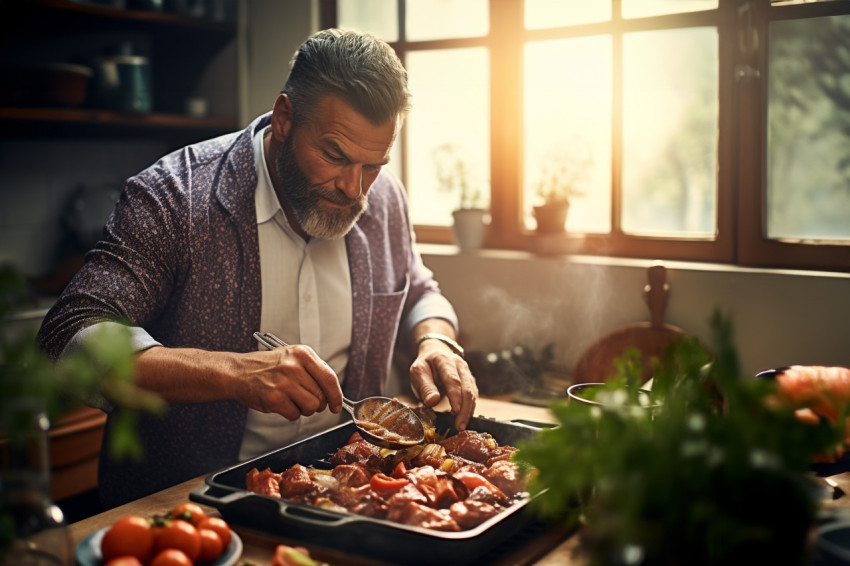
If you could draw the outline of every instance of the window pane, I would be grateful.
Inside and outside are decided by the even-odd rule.
[[[489,28],[488,0],[407,0],[405,6],[406,11],[405,15],[406,39],[410,41],[441,39],[463,37],[479,37],[487,35]]]
[[[397,0],[339,0],[337,4],[337,17],[339,27],[359,30],[370,33],[389,42],[397,41],[399,37],[398,30],[398,5]]]
[[[850,39],[850,15],[841,15],[816,19],[775,22],[770,27],[768,89],[767,212],[767,235],[771,238],[850,240],[850,145],[847,133],[850,129]]]
[[[611,2],[598,0],[590,1],[538,0],[525,0],[524,9],[525,28],[530,29],[538,29],[583,24],[607,21],[611,19]]]
[[[611,176],[612,41],[610,36],[592,37],[529,43],[525,47],[524,116],[524,208],[526,228],[533,228],[532,206],[538,203],[537,186],[553,168],[562,176],[575,178],[585,196],[572,199],[567,224],[569,230],[581,232],[610,232]],[[557,166],[553,166],[552,158],[566,157]]]
[[[623,108],[622,227],[625,232],[637,234],[662,234],[670,236],[713,236],[716,231],[716,158],[718,115],[718,41],[716,28],[690,28],[686,29],[632,33],[624,35]]]
[[[483,199],[479,206],[489,207],[490,132],[489,85],[489,56],[485,47],[411,52],[406,55],[410,89],[413,95],[413,107],[407,119],[405,152],[407,167],[407,182],[412,222],[416,224],[448,226],[452,223],[451,212],[460,205],[460,190],[450,192],[440,189],[440,167],[455,158],[461,158],[465,172],[464,179],[471,188],[479,188]]]
[[[633,18],[653,16],[667,14],[692,12],[716,9],[718,6],[718,0],[622,0],[622,16],[625,18]]]

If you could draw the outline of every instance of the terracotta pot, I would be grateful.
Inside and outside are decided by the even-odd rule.
[[[534,216],[537,222],[537,232],[546,234],[559,233],[566,231],[565,225],[568,211],[570,206],[569,202],[559,202],[535,206],[533,210]]]

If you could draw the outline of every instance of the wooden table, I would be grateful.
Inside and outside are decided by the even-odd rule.
[[[93,532],[110,525],[121,516],[132,514],[143,516],[150,516],[167,512],[181,502],[189,501],[189,493],[203,485],[206,475],[204,475],[72,524],[69,528],[75,544]],[[577,543],[576,537],[564,528],[549,528],[533,541],[500,559],[499,564],[512,565],[535,563],[542,566],[567,565],[581,566],[585,562],[574,555]],[[335,565],[370,566],[378,564],[374,561],[339,553],[327,548],[318,548],[285,538],[273,537],[267,534],[238,526],[233,527],[244,543],[242,557],[236,564],[250,563],[257,566],[270,565],[276,544],[284,544],[308,546],[312,556]],[[556,423],[554,417],[548,409],[493,399],[481,398],[478,403],[476,415],[499,420],[515,420],[520,419],[542,423]],[[204,506],[209,513],[217,515],[217,509]],[[438,405],[436,410],[446,410],[448,406]]]
[[[537,566],[586,566],[586,561],[579,550],[579,537],[565,528],[551,528],[542,533],[532,541],[507,553],[494,562],[489,562],[487,566],[511,566],[533,564]],[[119,517],[129,514],[148,516],[165,513],[180,503],[189,500],[189,493],[204,484],[206,475],[185,482],[73,524],[69,527],[75,544],[98,529],[111,525]],[[313,546],[237,526],[233,528],[243,540],[244,548],[238,566],[248,563],[258,566],[270,566],[274,549],[277,544],[285,544],[307,546],[313,557],[334,565],[367,566],[385,566],[383,563],[337,552],[330,548]],[[493,399],[481,398],[478,404],[476,415],[501,420],[525,420],[542,423],[556,423],[555,418],[548,409]],[[825,499],[822,506],[826,509],[850,509],[850,473],[836,468],[835,475],[829,476],[846,494],[836,499]],[[204,507],[208,512],[217,515],[219,511],[210,507]],[[448,406],[438,405],[437,410],[446,410]]]

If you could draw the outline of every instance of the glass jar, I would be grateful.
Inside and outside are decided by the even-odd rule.
[[[53,503],[50,493],[50,471],[48,437],[50,423],[41,400],[32,398],[4,400],[0,419],[0,494],[0,566],[69,566],[73,564],[73,544],[61,509]]]

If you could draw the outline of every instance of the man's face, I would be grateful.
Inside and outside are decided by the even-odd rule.
[[[316,119],[303,123],[297,128],[291,129],[275,159],[283,193],[303,231],[313,237],[324,239],[338,239],[347,234],[366,208],[368,191],[378,175],[382,166],[388,162],[390,149],[395,138],[397,120],[392,120],[386,124],[375,126],[337,97],[326,97],[321,104]]]

